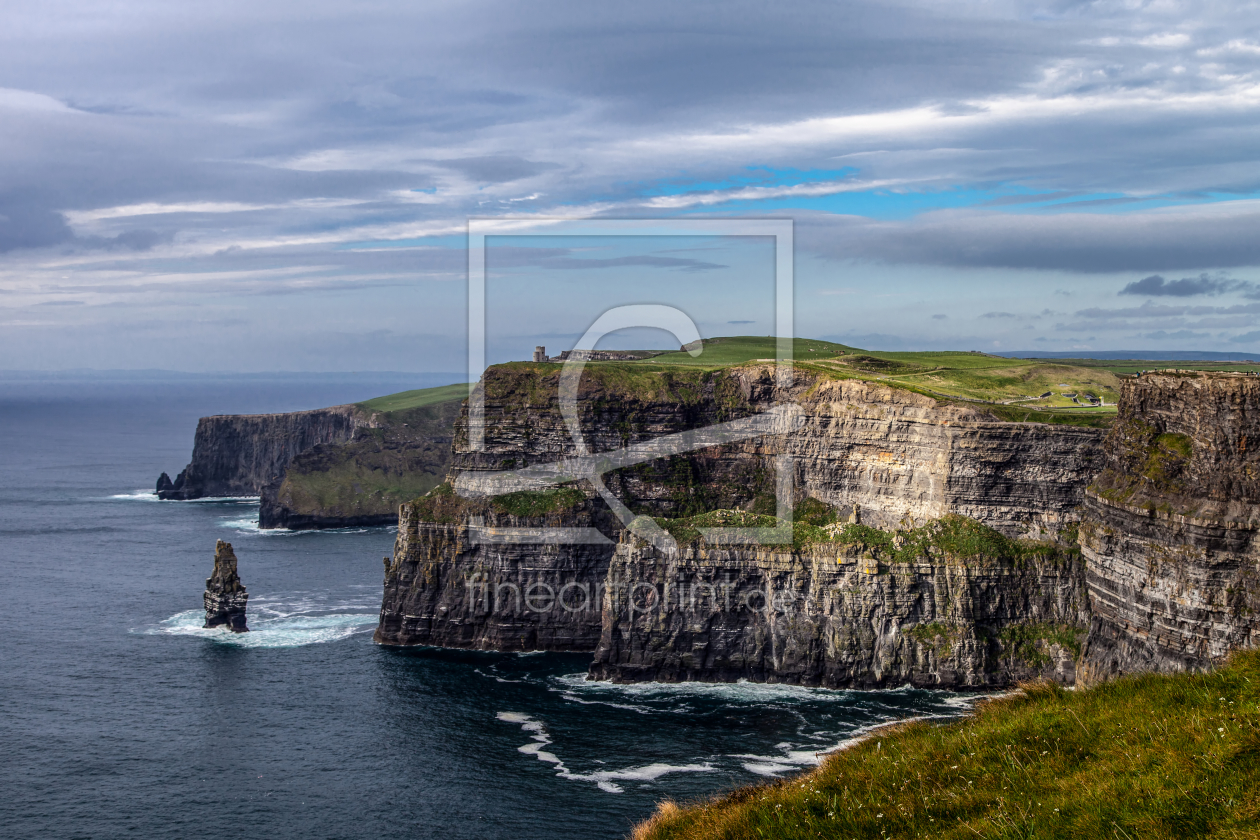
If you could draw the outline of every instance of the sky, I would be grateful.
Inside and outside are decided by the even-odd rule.
[[[1125,349],[1260,352],[1260,4],[1244,2],[691,2],[210,2],[49,2],[0,7],[0,369],[159,368],[195,371],[459,371],[465,367],[469,219],[774,218],[794,221],[795,333],[876,349],[1096,351]],[[568,349],[606,308],[659,302],[683,309],[705,335],[768,334],[774,329],[774,241],[756,238],[536,236],[487,239],[487,358],[493,362]],[[601,346],[670,346],[671,336],[643,331],[611,337]]]

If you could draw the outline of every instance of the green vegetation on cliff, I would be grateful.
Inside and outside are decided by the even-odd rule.
[[[887,563],[933,562],[948,558],[960,560],[1021,562],[1033,558],[1080,561],[1080,553],[1074,539],[1062,542],[1013,539],[973,519],[951,514],[918,527],[887,531],[860,524],[836,522],[835,510],[812,498],[800,504],[792,524],[792,549],[799,550],[811,545],[827,544],[857,547],[865,556]],[[692,517],[657,520],[658,524],[672,535],[680,545],[698,545],[702,538],[702,528],[776,528],[784,523],[772,515],[740,510],[714,510]]]
[[[458,495],[450,484],[442,483],[412,502],[420,521],[442,524],[466,524],[469,516],[494,512],[523,518],[547,516],[573,510],[586,501],[586,495],[580,490],[569,486],[537,491],[519,491],[492,497],[465,498]]]
[[[894,352],[870,351],[828,341],[796,338],[792,341],[795,367],[808,373],[832,378],[869,380],[949,402],[982,403],[998,420],[1105,427],[1114,419],[1119,390],[1119,376],[1169,365],[1204,370],[1252,370],[1258,366],[1223,363],[1158,362],[1134,360],[1048,359],[1018,359],[960,351]],[[619,393],[650,394],[666,372],[684,370],[716,370],[775,359],[778,341],[772,337],[739,336],[704,339],[702,353],[698,357],[676,350],[633,362],[589,362],[583,377],[597,376]],[[559,363],[536,366],[548,372],[559,372]]]
[[[264,527],[326,527],[330,525],[388,522],[396,517],[398,505],[427,492],[443,481],[450,459],[452,430],[468,388],[464,384],[405,392],[375,399],[359,405],[373,412],[373,425],[360,428],[350,443],[316,446],[292,458],[274,497],[266,499],[260,517],[266,520]]]
[[[1245,652],[1212,674],[1139,675],[1074,693],[1051,685],[1029,686],[1023,693],[983,703],[976,715],[947,726],[918,721],[882,730],[858,745],[827,757],[816,771],[770,785],[746,787],[718,799],[682,807],[668,801],[633,833],[635,840],[878,838],[1117,838],[1121,839],[1260,838],[1260,652]]]

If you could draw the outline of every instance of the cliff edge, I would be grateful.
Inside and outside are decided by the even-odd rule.
[[[1118,421],[1106,439],[1104,468],[1087,491],[1080,540],[1086,561],[1092,620],[1083,658],[1082,680],[1090,683],[1128,672],[1202,670],[1221,662],[1231,650],[1260,645],[1260,421],[1260,377],[1231,373],[1163,372],[1127,381],[1122,388]]]

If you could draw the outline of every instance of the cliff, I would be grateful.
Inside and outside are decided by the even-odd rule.
[[[944,554],[906,566],[895,563],[869,579],[854,572],[860,557],[822,548],[801,552],[713,551],[672,557],[635,542],[591,489],[579,484],[572,507],[540,514],[534,502],[546,495],[527,492],[494,499],[461,499],[447,485],[401,509],[398,540],[387,570],[377,641],[388,644],[510,649],[600,650],[594,673],[616,679],[762,679],[832,685],[875,685],[895,682],[982,687],[1053,672],[1069,680],[1075,632],[1083,630],[1083,572],[1078,562],[1017,564],[1011,557],[965,558]],[[654,369],[590,365],[579,391],[579,416],[588,447],[596,453],[756,414],[781,404],[799,405],[805,418],[801,431],[641,463],[605,474],[606,486],[636,514],[681,518],[724,508],[774,511],[774,458],[791,455],[799,504],[848,511],[860,508],[863,523],[912,530],[958,514],[1009,536],[1054,534],[1074,523],[1086,482],[1097,470],[1102,432],[1086,427],[1004,423],[982,410],[883,385],[800,374],[791,389],[776,388],[769,365],[755,365],[718,370]],[[558,370],[521,363],[490,368],[483,379],[486,410],[485,450],[469,451],[465,412],[456,427],[450,480],[466,491],[484,489],[486,473],[555,462],[576,452],[556,402]],[[808,610],[789,619],[731,612],[703,618],[678,608],[649,626],[630,618],[608,592],[664,579],[687,584],[730,580],[737,598],[763,584],[787,582]],[[587,543],[530,543],[497,532],[558,526],[587,528],[604,539]],[[579,610],[518,608],[516,591],[573,605],[598,592],[600,607]],[[676,662],[661,651],[701,651]],[[939,638],[915,628],[940,625]]]
[[[612,545],[600,532],[611,530],[608,511],[577,489],[512,494],[492,500],[465,501],[443,486],[424,498],[401,507],[393,559],[387,558],[381,616],[374,638],[379,644],[420,645],[507,651],[555,650],[588,651],[594,649],[600,634],[600,585],[606,574]],[[521,534],[517,529],[583,528],[588,541],[562,543],[541,532]]]
[[[357,429],[370,423],[370,415],[355,406],[345,405],[309,411],[261,415],[222,415],[201,418],[197,424],[191,461],[172,483],[164,472],[157,482],[158,498],[183,500],[225,496],[257,496],[268,485],[279,480],[293,457],[317,445],[349,441]]]
[[[367,424],[357,427],[350,441],[343,443],[320,443],[292,457],[280,478],[261,489],[259,519],[261,528],[301,529],[396,524],[399,505],[426,493],[442,482],[450,462],[453,427],[460,410],[460,399],[416,408],[372,414]]]
[[[722,548],[699,540],[677,553],[664,553],[632,537],[617,546],[604,589],[602,632],[591,669],[592,677],[617,681],[763,681],[838,687],[1000,688],[1028,679],[1048,678],[1067,683],[1075,681],[1075,659],[1089,622],[1082,561],[1074,546],[1008,540],[969,519],[950,517],[894,536],[858,525],[830,527],[820,543],[802,547]]]
[[[1202,670],[1222,661],[1231,650],[1260,644],[1260,451],[1260,378],[1244,374],[1159,373],[1126,382],[1121,392],[1119,420],[1106,439],[1104,468],[1087,492],[1081,535],[1093,616],[1082,662],[1082,680],[1090,682],[1133,671]]]

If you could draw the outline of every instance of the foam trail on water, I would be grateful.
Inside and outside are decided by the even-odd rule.
[[[159,501],[158,497],[155,491],[142,489],[138,489],[132,493],[114,494],[107,497],[108,499],[143,501]]]
[[[685,772],[709,772],[715,769],[709,764],[672,765],[657,763],[620,770],[600,771],[589,773],[574,773],[553,753],[543,749],[553,743],[543,723],[524,713],[505,711],[497,713],[496,718],[501,721],[520,725],[525,732],[530,733],[532,743],[518,747],[518,751],[554,765],[557,776],[569,780],[593,782],[602,790],[611,793],[621,793],[625,790],[615,781],[652,781],[668,773]]]
[[[692,682],[672,683],[650,682],[624,684],[587,680],[585,674],[577,673],[556,678],[567,690],[574,693],[614,695],[642,700],[696,697],[734,702],[759,704],[777,701],[797,701],[852,702],[857,696],[865,696],[869,692],[857,692],[850,690],[776,684],[756,683],[743,680],[732,683],[710,683]]]
[[[247,533],[264,536],[279,536],[292,537],[328,534],[351,534],[366,533],[376,530],[396,530],[397,525],[388,525],[368,527],[353,527],[301,530],[275,529],[262,529],[259,525],[259,521],[256,515],[251,517],[221,520],[218,525]]]

